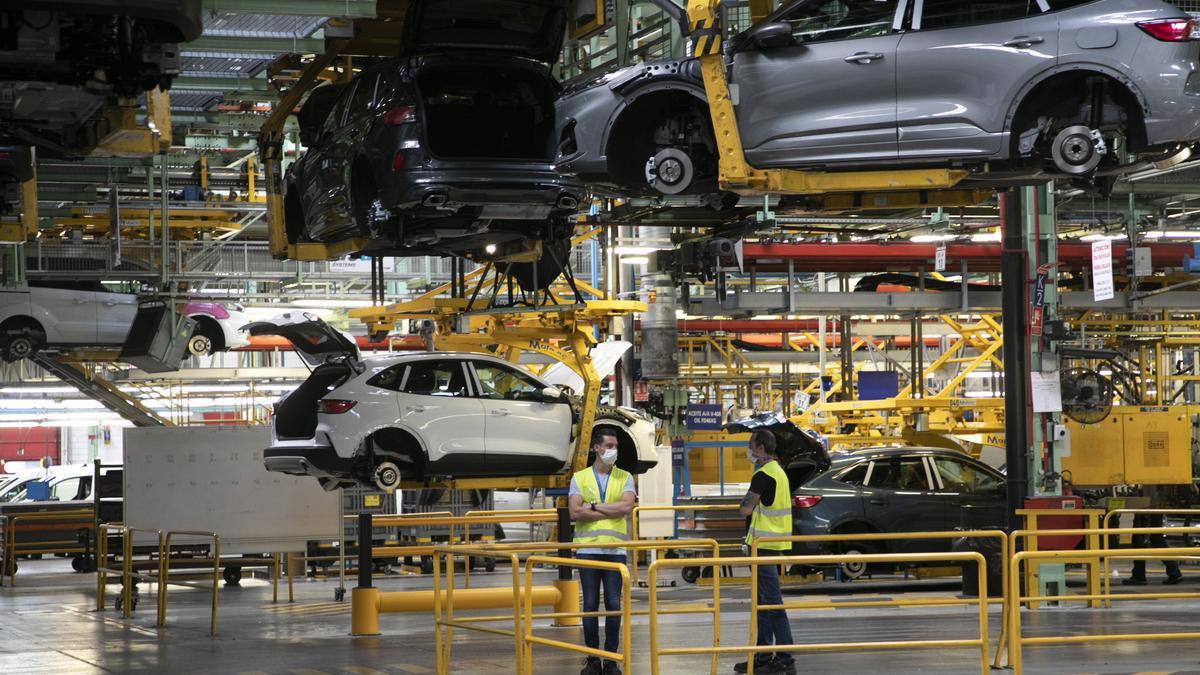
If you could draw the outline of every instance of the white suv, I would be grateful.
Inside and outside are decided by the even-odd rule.
[[[303,358],[315,367],[307,380],[275,404],[271,445],[263,454],[267,470],[316,477],[327,491],[357,483],[393,491],[402,480],[428,480],[438,477],[493,477],[554,474],[567,470],[574,445],[578,403],[529,373],[501,359],[475,353],[414,352],[361,359],[354,341],[314,316],[303,312],[293,312],[245,326],[250,335],[279,335],[289,339]],[[610,427],[619,439],[618,467],[641,474],[656,463],[653,423],[639,413],[625,408],[601,407],[594,427]]]
[[[106,292],[99,283],[65,281],[61,282],[41,282],[37,285],[10,287],[0,287],[0,356],[10,362],[27,357],[46,347],[123,346],[138,309],[137,295]]]

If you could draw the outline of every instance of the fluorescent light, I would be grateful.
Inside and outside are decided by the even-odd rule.
[[[297,299],[288,303],[288,307],[301,308],[330,309],[373,307],[375,303],[368,300],[332,300],[310,299]]]
[[[76,388],[68,386],[33,386],[29,387],[0,387],[0,394],[54,394],[75,393],[79,391]]]
[[[622,256],[619,263],[631,265],[646,265],[650,262],[648,256]]]
[[[992,232],[990,233],[985,233],[975,234],[971,236],[971,242],[997,242],[1001,241],[1001,232]]]
[[[1080,237],[1078,241],[1085,242],[1091,242],[1105,240],[1113,240],[1126,239],[1128,235],[1120,234],[1109,235],[1097,233],[1093,233]]]
[[[1200,239],[1200,230],[1192,231],[1183,230],[1185,231],[1156,231],[1146,232],[1145,238],[1160,238],[1183,239]]]
[[[947,234],[942,234],[938,235],[932,234],[924,234],[920,235],[911,236],[910,241],[914,243],[928,243],[945,241],[957,238],[957,235]]]

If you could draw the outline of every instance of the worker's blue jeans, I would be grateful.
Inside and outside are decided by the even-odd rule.
[[[757,617],[757,645],[793,645],[790,624],[785,610],[759,610]],[[759,605],[778,605],[783,603],[778,570],[778,565],[758,565],[758,576],[757,585]],[[773,654],[777,661],[782,664],[792,663],[794,658],[791,652],[780,652]],[[761,664],[771,657],[771,653],[758,653],[756,657],[756,663]],[[780,551],[759,549],[758,554],[762,556],[781,555]]]
[[[607,611],[616,611],[621,609],[622,579],[618,571],[579,567],[579,574],[583,598],[583,612],[598,612],[600,597],[601,585],[603,585],[604,604]],[[619,652],[621,624],[621,616],[605,616],[605,638],[604,651]],[[599,626],[598,617],[584,617],[582,621],[584,629],[585,646],[595,649],[599,649]],[[577,554],[577,559],[621,563],[626,561],[625,555],[599,554]]]

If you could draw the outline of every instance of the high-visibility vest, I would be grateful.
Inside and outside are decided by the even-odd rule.
[[[605,494],[601,497],[598,478],[593,467],[575,474],[575,478],[583,503],[613,503],[620,500],[630,476],[627,472],[614,466],[611,468]],[[580,521],[575,525],[573,542],[578,543],[615,542],[627,541],[629,537],[626,517],[615,517],[592,521]],[[614,548],[614,554],[619,554],[619,550]]]
[[[790,536],[793,530],[790,485],[787,475],[777,461],[772,460],[757,469],[755,473],[763,472],[775,480],[774,494],[770,507],[766,507],[761,501],[757,504],[752,514],[749,529],[745,538],[745,544],[751,544],[756,538],[780,536]],[[793,545],[789,542],[780,541],[761,543],[758,548],[769,550],[790,550]]]

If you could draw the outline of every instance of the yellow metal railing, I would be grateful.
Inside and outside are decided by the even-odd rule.
[[[1200,639],[1200,632],[1142,633],[1108,633],[1097,635],[1071,635],[1022,637],[1020,604],[1027,602],[1116,600],[1142,600],[1195,598],[1200,596],[1195,593],[1136,593],[1112,595],[1107,593],[1082,595],[1040,595],[1032,589],[1028,590],[1029,595],[1022,595],[1020,588],[1020,566],[1025,561],[1031,565],[1042,561],[1065,562],[1084,557],[1094,558],[1098,566],[1100,558],[1131,559],[1176,559],[1200,556],[1200,548],[1143,548],[1138,549],[1079,551],[1023,551],[1015,554],[1010,561],[1008,597],[1010,601],[1008,639],[1009,653],[1009,666],[1015,675],[1022,674],[1022,648],[1026,645],[1052,645],[1102,643],[1119,641],[1190,640]],[[1146,534],[1161,528],[1113,528],[1110,533]],[[1200,528],[1172,528],[1176,531],[1183,529],[1191,530]]]
[[[161,583],[166,557],[166,550],[163,531],[159,529],[139,528],[130,527],[117,523],[106,523],[98,526],[97,533],[96,558],[97,590],[96,608],[99,612],[104,609],[105,595],[108,576],[119,576],[122,581],[121,611],[124,618],[129,618],[133,610],[133,589],[135,581],[142,580],[149,581],[157,579],[159,583],[158,601],[161,607],[162,597]],[[156,574],[143,574],[136,571],[133,559],[133,541],[137,533],[152,534],[156,537],[156,557],[151,557]],[[108,536],[109,531],[119,531],[122,537],[121,568],[109,568]],[[164,617],[160,611],[157,618],[157,626],[163,625]]]
[[[19,524],[40,523],[51,525],[56,521],[66,521],[66,525],[79,525],[75,530],[85,529],[95,531],[95,511],[91,509],[78,510],[51,512],[37,512],[22,514],[14,514],[7,517],[4,530],[6,542],[3,548],[4,557],[0,561],[0,578],[5,575],[9,576],[11,585],[15,585],[16,556],[24,554],[84,553],[88,548],[77,539],[57,539],[24,543],[16,541]]]
[[[754,654],[787,651],[791,652],[890,649],[972,647],[979,648],[981,673],[988,674],[988,630],[986,574],[985,558],[977,552],[958,553],[859,554],[847,555],[777,556],[755,556],[735,559],[736,564],[751,565],[753,581],[751,585],[751,614],[748,644],[743,646],[721,646],[716,639],[712,647],[689,647],[663,648],[659,645],[656,580],[660,569],[698,564],[709,565],[727,564],[731,560],[717,558],[684,560],[678,559],[657,560],[649,567],[650,611],[650,658],[652,675],[659,675],[661,656],[711,654],[714,661],[717,655],[727,653],[744,653],[748,655],[747,672],[752,675],[754,671]],[[971,639],[905,640],[828,643],[807,643],[791,645],[756,645],[756,615],[760,611],[819,608],[829,606],[827,602],[788,603],[773,605],[759,605],[757,579],[759,565],[801,564],[812,565],[835,565],[847,562],[878,563],[920,563],[931,562],[974,563],[978,569],[978,597],[974,599],[947,598],[936,603],[943,606],[974,605],[978,607],[979,637]],[[913,601],[897,600],[880,600],[865,604],[855,603],[855,606],[904,606]]]
[[[211,590],[211,608],[210,637],[215,637],[216,633],[219,583],[221,575],[220,570],[220,537],[216,532],[180,530],[167,532],[165,541],[166,551],[170,552],[172,538],[178,535],[211,538],[212,546],[209,552],[213,566]],[[168,599],[167,595],[168,585],[184,586],[196,588],[207,588],[207,583],[173,580],[169,579],[169,562],[164,558],[162,569],[159,577],[158,620],[160,626],[165,624]],[[188,563],[208,563],[209,559],[190,559]]]
[[[641,537],[639,526],[641,514],[648,512],[669,512],[676,513],[680,511],[736,511],[741,507],[737,504],[701,505],[684,505],[657,505],[637,506],[633,509],[631,517],[632,536],[636,539]],[[640,583],[638,556],[635,551],[631,557],[630,572],[635,583]],[[721,548],[735,548],[740,550],[741,541],[721,544]]]
[[[631,590],[628,566],[620,563],[543,555],[531,555],[525,561],[523,600],[524,615],[531,618],[525,622],[522,642],[524,653],[522,659],[522,675],[532,675],[533,645],[548,646],[619,662],[627,672],[631,670],[631,623],[630,616]],[[532,615],[533,603],[532,584],[533,568],[535,564],[567,565],[591,569],[615,571],[621,576],[621,653],[587,647],[574,643],[537,636],[532,633]],[[587,613],[574,611],[575,616],[582,617]],[[718,622],[714,620],[714,630]],[[652,623],[655,617],[651,614]]]
[[[532,610],[535,598],[543,601],[535,604],[550,604],[542,591],[547,587],[533,587],[528,575],[523,586],[519,576],[521,555],[601,547],[632,550],[655,550],[708,549],[715,558],[721,545],[713,539],[694,539],[683,541],[649,540],[634,540],[616,543],[568,543],[548,542],[501,544],[482,546],[439,546],[434,553],[435,650],[437,657],[437,672],[442,675],[449,673],[453,629],[458,628],[512,637],[517,660],[514,672],[529,673],[531,665],[529,653],[530,643],[525,638],[534,619],[576,620],[586,617],[621,616],[626,626],[631,616],[648,616],[652,609],[633,610],[626,601],[618,611],[558,611],[534,614]],[[468,553],[472,556],[508,560],[512,566],[513,600],[512,614],[462,617],[454,615],[455,597],[452,573],[446,576],[446,592],[442,591],[442,566],[455,556]],[[682,614],[705,613],[714,614],[713,629],[714,639],[719,639],[719,588],[714,588],[712,608],[673,608],[662,610],[659,614]],[[540,560],[568,567],[590,567],[590,561],[573,558],[536,556]],[[477,625],[481,623],[512,621],[512,630]],[[532,642],[552,646],[565,645],[554,640],[552,645],[536,637]],[[572,584],[558,592],[578,593],[576,586]],[[572,644],[567,648],[577,651],[588,649]],[[613,658],[602,654],[583,651],[592,655]],[[627,571],[623,578],[627,583],[630,577]],[[629,590],[627,584],[622,588],[626,594]],[[577,600],[565,604],[577,606]],[[625,565],[618,563],[604,563],[608,565]]]
[[[1114,516],[1118,517],[1125,514],[1140,515],[1181,515],[1196,516],[1200,521],[1200,509],[1189,509],[1183,508],[1151,509],[1123,508],[1111,510],[1104,516],[1101,527],[1106,530],[1110,529],[1111,522]],[[1107,596],[1110,592],[1111,580],[1109,558],[1106,557],[1103,562],[1104,591]],[[1109,549],[1109,535],[1100,538],[1102,548]],[[1110,600],[1105,599],[1105,607],[1111,606]],[[1177,532],[1180,528],[1170,528],[1170,532]]]

